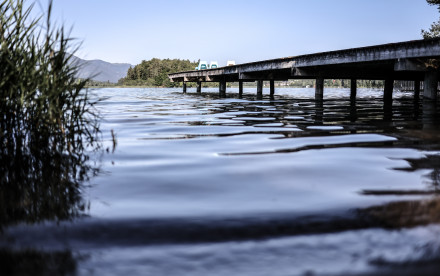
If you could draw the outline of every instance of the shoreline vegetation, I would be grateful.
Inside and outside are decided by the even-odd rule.
[[[162,59],[154,58],[147,61],[143,61],[139,64],[128,69],[126,76],[120,79],[117,83],[97,81],[90,79],[86,81],[85,87],[90,88],[173,88],[182,87],[182,83],[175,83],[170,81],[167,74],[185,71],[191,71],[197,66],[198,62],[190,62],[189,60],[173,59]],[[275,81],[275,87],[282,88],[311,88],[315,87],[315,79],[290,79],[285,81]],[[357,80],[357,87],[361,88],[384,89],[384,80]],[[350,79],[325,79],[324,86],[330,88],[350,88]],[[411,90],[412,84],[404,81],[396,81],[394,85],[396,89],[403,90]],[[219,83],[215,82],[203,82],[201,87],[208,88],[214,88],[219,87]],[[231,82],[226,84],[228,88],[235,88],[239,87],[239,82]],[[252,87],[256,87],[256,82],[244,82],[243,86],[248,88]],[[187,88],[193,88],[197,86],[197,82],[187,82]],[[263,81],[263,87],[269,87],[269,81]],[[79,81],[83,81],[81,78]]]
[[[168,74],[173,72],[186,71],[194,70],[198,63],[198,61],[190,62],[189,60],[173,59],[162,59],[154,58],[147,61],[144,60],[139,64],[131,68],[129,68],[125,77],[120,79],[117,84],[123,86],[134,86],[169,87],[175,87],[179,85],[178,83],[174,83],[168,78]]]

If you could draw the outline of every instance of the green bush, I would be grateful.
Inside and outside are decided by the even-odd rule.
[[[119,80],[118,84],[128,86],[138,86],[161,87],[175,87],[179,86],[179,83],[173,83],[168,79],[168,74],[177,72],[182,71],[188,71],[193,70],[197,66],[197,62],[190,62],[189,60],[171,59],[160,59],[154,58],[148,61],[143,61],[139,64],[132,68],[128,69],[126,77]]]

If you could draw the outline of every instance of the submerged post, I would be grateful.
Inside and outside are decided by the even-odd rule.
[[[356,100],[357,88],[357,79],[351,79],[350,82],[350,99],[351,101],[355,101]]]
[[[263,80],[257,80],[257,96],[258,98],[262,98],[263,94]]]
[[[243,81],[239,81],[239,97],[241,98],[243,94]]]
[[[226,97],[226,82],[227,81],[223,80],[219,82],[219,97]]]
[[[419,80],[415,80],[417,81],[414,81],[414,98],[415,100],[419,100],[420,96],[420,90],[421,84]]]
[[[186,82],[183,82],[183,93],[186,93],[187,91],[187,86]]]
[[[394,86],[394,79],[390,78],[386,79],[385,78],[384,91],[384,102],[387,103],[387,104],[392,102],[392,97]]]
[[[429,71],[425,73],[424,81],[424,85],[423,98],[426,99],[435,101],[437,98],[438,75],[436,71]]]
[[[275,92],[275,89],[274,80],[270,80],[270,97],[273,97]]]
[[[200,94],[201,94],[201,90],[202,84],[199,80],[197,83],[197,93]]]
[[[315,89],[315,100],[323,100],[324,84],[324,78],[320,77],[319,76],[316,80]]]

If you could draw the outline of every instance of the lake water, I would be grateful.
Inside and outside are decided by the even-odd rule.
[[[103,117],[101,125],[106,147],[112,148],[110,129],[117,135],[117,150],[101,155],[101,172],[82,188],[82,196],[89,206],[83,217],[61,222],[47,221],[35,224],[23,223],[5,228],[0,241],[0,245],[15,250],[32,249],[46,256],[52,252],[67,252],[76,275],[415,275],[419,273],[435,276],[440,266],[440,229],[436,196],[440,179],[440,134],[439,115],[433,104],[414,102],[412,93],[394,92],[393,105],[384,107],[381,90],[359,89],[356,105],[350,102],[348,89],[325,89],[323,102],[314,101],[314,89],[300,88],[278,88],[274,99],[270,99],[265,88],[263,100],[256,100],[254,88],[245,88],[243,99],[237,98],[238,88],[228,88],[228,98],[218,98],[218,89],[203,89],[203,95],[196,95],[194,90],[182,95],[181,89],[108,88],[95,90],[95,94],[105,99],[97,105]]]

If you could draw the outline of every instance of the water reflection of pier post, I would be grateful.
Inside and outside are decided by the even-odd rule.
[[[436,115],[437,109],[436,105],[437,99],[438,77],[438,72],[434,71],[427,71],[425,73],[423,85],[423,113],[422,117],[423,123],[423,129],[425,130],[438,128],[436,121]]]
[[[350,100],[350,122],[356,122],[358,116],[357,115],[357,107],[356,100],[355,98]]]
[[[424,99],[423,102],[422,120],[423,124],[423,130],[438,129],[438,124],[437,126],[436,119],[437,107],[436,102],[428,99]]]
[[[316,125],[322,125],[323,123],[323,100],[321,99],[315,99],[315,120],[314,120]]]

